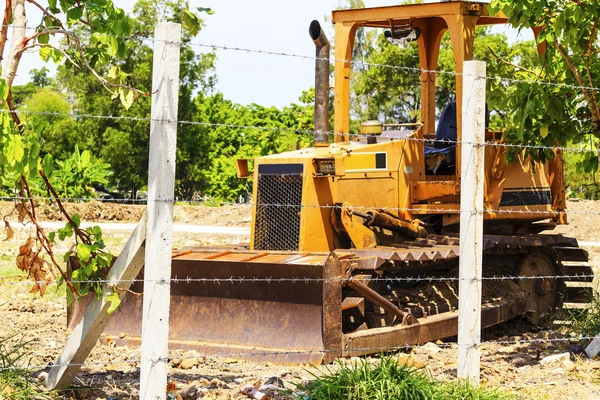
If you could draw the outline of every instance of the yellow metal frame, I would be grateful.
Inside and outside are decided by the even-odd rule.
[[[461,141],[462,105],[462,69],[464,60],[472,60],[475,27],[481,25],[506,24],[507,18],[503,15],[489,16],[488,4],[465,2],[446,2],[442,3],[407,5],[333,11],[333,21],[335,25],[335,103],[334,128],[336,133],[349,134],[350,124],[350,81],[352,52],[356,30],[360,27],[389,28],[395,25],[411,24],[422,29],[418,42],[421,69],[425,71],[421,75],[421,121],[424,129],[418,131],[417,138],[422,139],[424,134],[434,132],[435,120],[435,88],[436,72],[441,40],[444,33],[449,30],[456,67],[457,137]],[[460,146],[458,146],[456,160],[456,180],[460,180]],[[349,140],[349,135],[336,135],[336,142],[344,142]]]
[[[338,248],[332,213],[332,204],[353,205],[358,210],[383,209],[407,221],[433,215],[441,216],[443,226],[453,230],[458,222],[460,207],[458,203],[460,191],[460,145],[456,150],[456,174],[447,176],[426,175],[423,139],[430,137],[435,128],[435,82],[440,43],[444,32],[449,31],[456,63],[457,137],[461,141],[462,95],[462,62],[472,58],[475,28],[479,25],[502,24],[508,22],[504,15],[489,16],[487,4],[464,2],[435,3],[334,11],[336,45],[334,115],[335,142],[327,146],[304,149],[261,157],[255,162],[253,196],[260,203],[257,190],[258,166],[266,164],[302,164],[305,172],[302,179],[302,204],[299,235],[299,251],[323,251]],[[350,82],[352,50],[356,31],[361,27],[386,28],[409,23],[422,29],[418,44],[420,58],[422,91],[421,118],[418,128],[390,140],[379,134],[374,142],[363,139],[350,141]],[[564,181],[560,154],[552,163],[538,164],[522,157],[513,164],[506,163],[506,148],[499,146],[485,146],[485,220],[503,221],[517,226],[550,218],[557,223],[566,223],[565,213]],[[329,165],[327,174],[318,172],[318,163],[324,159]],[[490,143],[497,143],[500,139],[488,133],[486,140]],[[551,205],[539,200],[551,192]],[[256,225],[252,223],[251,242],[253,247]],[[357,233],[348,219],[343,225]]]

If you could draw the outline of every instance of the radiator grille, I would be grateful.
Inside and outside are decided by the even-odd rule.
[[[255,250],[298,250],[299,245],[302,190],[302,164],[282,164],[262,169],[265,173],[261,173],[261,167],[268,167],[259,165],[254,243]],[[277,173],[279,171],[285,173]]]

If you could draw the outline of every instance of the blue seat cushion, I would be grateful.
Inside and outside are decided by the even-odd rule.
[[[455,169],[456,150],[456,146],[451,146],[442,148],[438,148],[430,146],[424,146],[426,174],[435,175],[439,173],[442,174],[453,174]]]
[[[456,102],[451,102],[443,109],[439,119],[436,131],[436,137],[435,148],[441,148],[454,146],[457,139],[457,133]],[[490,115],[487,102],[485,104],[485,128],[489,126]]]
[[[457,139],[457,130],[456,107],[456,102],[451,102],[443,109],[439,119],[436,131],[436,138],[435,147],[438,148],[453,146]],[[443,143],[448,142],[450,143]]]

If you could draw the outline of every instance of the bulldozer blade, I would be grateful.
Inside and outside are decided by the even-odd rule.
[[[342,268],[341,263],[335,253],[305,254],[286,252],[275,253],[244,251],[205,251],[199,250],[177,256],[172,263],[171,299],[169,321],[169,348],[194,349],[205,355],[224,356],[287,365],[304,363],[319,364],[329,362],[341,355],[342,332],[341,323],[342,282],[341,278]],[[114,314],[106,330],[108,340],[115,341],[117,345],[139,344],[141,337],[143,296],[128,295]],[[142,293],[144,283],[138,281],[130,290]]]

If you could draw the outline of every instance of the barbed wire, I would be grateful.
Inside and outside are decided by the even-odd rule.
[[[189,277],[175,277],[168,279],[117,279],[69,280],[70,283],[77,284],[99,283],[114,286],[120,283],[142,283],[146,282],[155,283],[172,283],[176,284],[209,283],[217,284],[228,283],[266,283],[270,284],[283,283],[305,284],[325,282],[341,282],[345,283],[360,279],[353,277],[332,277],[326,278],[316,277],[295,277],[291,278],[265,277],[236,277],[232,276],[228,278],[201,278]],[[455,282],[466,281],[470,282],[487,281],[546,280],[556,279],[575,280],[595,278],[594,274],[569,274],[565,275],[546,275],[524,276],[519,275],[493,276],[488,276],[469,278],[430,276],[409,276],[405,277],[387,276],[381,277],[377,276],[363,279],[368,282],[400,283],[439,282]],[[56,280],[50,281],[38,280],[5,281],[0,276],[0,285],[9,285],[28,286],[33,284],[46,285],[58,285],[63,284],[64,280]],[[212,262],[213,260],[194,259],[200,261]],[[314,267],[320,264],[309,264]],[[299,262],[299,259],[294,261]]]
[[[310,55],[305,55],[294,53],[226,45],[220,44],[189,41],[184,43],[195,47],[216,49],[227,51],[233,51],[273,56],[294,58],[314,61],[323,60],[336,63],[348,63],[352,65],[358,64],[362,67],[374,67],[387,68],[409,72],[423,74],[431,73],[455,76],[464,76],[480,78],[497,81],[506,85],[522,83],[564,88],[574,90],[581,90],[600,91],[600,87],[581,85],[577,85],[537,80],[532,80],[512,78],[497,76],[482,76],[453,71],[435,69],[431,70],[415,67],[378,63],[370,63],[363,60],[353,60],[330,58],[323,58]],[[153,42],[157,41],[180,45],[182,42],[152,38],[147,32],[128,36],[106,35],[113,37],[125,39],[139,38]],[[25,29],[37,30],[37,28],[25,26]],[[16,27],[9,24],[8,26]]]
[[[275,356],[280,355],[309,355],[313,354],[318,355],[333,353],[344,354],[345,349],[305,349],[303,350],[284,350],[262,351],[243,351],[223,353],[201,354],[197,356],[183,355],[172,355],[165,358],[161,357],[146,360],[139,358],[124,358],[118,360],[76,363],[36,365],[28,365],[0,368],[0,371],[15,370],[37,370],[46,369],[50,367],[81,367],[99,365],[109,365],[128,364],[146,362],[169,362],[174,359],[183,360],[203,360],[209,358],[235,358]],[[582,335],[583,336],[552,338],[522,338],[518,340],[509,340],[485,341],[475,345],[469,344],[462,345],[458,343],[442,343],[436,344],[437,348],[456,349],[462,347],[470,348],[477,347],[483,347],[491,345],[508,345],[531,344],[575,342],[580,342],[588,340],[594,340],[594,336]],[[353,348],[349,351],[360,353],[361,352],[368,352],[374,354],[423,348],[427,345],[414,345],[404,344],[406,345],[370,347],[359,347]]]
[[[438,204],[423,203],[423,204],[416,203],[411,207],[391,207],[369,206],[352,205],[351,210],[361,211],[378,210],[400,212],[409,212],[417,214],[437,214],[444,213],[481,215],[490,214],[511,214],[537,216],[560,215],[600,215],[600,211],[548,210],[499,209],[488,208],[473,210],[445,207]],[[335,204],[297,204],[275,203],[258,203],[248,202],[244,203],[207,200],[188,200],[173,198],[175,199],[155,199],[135,200],[139,203],[159,203],[157,202],[176,204],[181,203],[185,204],[188,203],[192,204],[207,203],[222,206],[230,205],[252,207],[263,207],[323,209],[342,209],[342,206]],[[99,198],[60,198],[59,196],[58,200],[75,201],[85,202],[94,201],[109,203],[113,202],[113,199]],[[30,197],[16,196],[0,196],[0,200],[8,201],[17,200],[30,200]],[[58,199],[50,196],[33,196],[32,200],[41,200],[54,201]],[[134,202],[130,199],[114,200],[114,202]],[[518,205],[506,205],[505,207],[522,207]],[[550,204],[540,204],[537,206],[550,206]],[[457,206],[457,204],[451,203],[447,203],[451,206]]]
[[[554,82],[535,80],[530,80],[511,78],[496,76],[484,76],[452,71],[434,69],[430,70],[417,67],[410,67],[399,65],[376,63],[371,63],[362,61],[331,58],[327,58],[284,52],[258,49],[209,43],[192,42],[188,43],[193,46],[200,47],[217,49],[259,54],[283,57],[288,57],[318,61],[321,60],[337,63],[361,64],[361,66],[388,68],[423,74],[431,73],[442,74],[457,76],[481,78],[488,80],[492,80],[499,81],[504,84],[512,84],[523,83],[565,88],[570,89],[578,89],[596,91],[600,91],[598,87],[575,85]]]
[[[234,283],[255,282],[278,283],[300,283],[346,281],[353,279],[345,277],[325,278],[274,278],[270,277],[256,278],[237,277],[223,278],[195,278],[191,277],[175,278],[168,279],[146,280],[142,279],[122,280],[70,281],[74,283],[86,283],[93,282],[110,284],[143,282],[176,283]],[[537,279],[593,279],[593,274],[513,276],[494,276],[462,279],[455,277],[372,277],[370,281],[401,282],[485,281]],[[596,149],[501,143],[476,143],[472,142],[414,138],[398,138],[399,140],[416,141],[433,144],[438,143],[449,145],[464,144],[522,149],[555,150],[598,153]],[[182,359],[216,357],[254,357],[274,355],[313,354],[323,354],[329,352],[343,352],[341,349],[319,350],[297,350],[253,352],[235,352],[220,354],[203,355],[196,357],[176,357]],[[273,51],[193,42],[189,42],[192,46],[252,53],[283,57],[291,57],[310,60],[320,60],[318,57]],[[184,125],[193,125],[239,129],[253,129],[275,131],[286,131],[305,134],[315,134],[313,130],[202,122],[198,121],[169,121]],[[577,337],[487,341],[476,346],[494,345],[527,344],[574,342],[594,339],[588,335]],[[600,88],[563,84],[555,82],[535,81],[489,76],[484,79],[499,81],[503,84],[515,84],[519,83],[536,84],[573,89],[600,90]],[[139,122],[166,121],[140,117],[107,116],[84,114],[64,114],[44,112],[30,112],[30,114],[61,116],[77,118],[88,118],[125,120]],[[362,66],[391,68],[416,73],[435,73],[459,76],[471,76],[453,71],[433,70],[385,64],[369,63],[360,60]],[[441,207],[437,209],[429,207],[433,211],[452,213],[488,213],[547,214],[554,211],[522,210],[452,210]],[[145,362],[167,362],[174,357],[153,359],[124,359],[120,361],[100,362],[90,362],[55,365],[59,367],[125,364]],[[404,345],[405,346],[355,348],[351,351],[380,352],[406,350],[420,346]],[[334,205],[273,204],[247,203],[248,206],[289,207],[309,207],[330,208],[339,207]],[[56,284],[62,281],[25,281],[3,282],[2,284],[30,285],[35,284]],[[1,368],[0,371],[15,369],[45,369],[49,365]],[[149,199],[145,201],[163,201],[176,203],[196,201],[173,199]],[[421,211],[421,208],[407,208],[393,207],[383,209],[399,211]],[[341,135],[351,137],[363,137],[367,135],[330,132],[328,135]],[[560,214],[600,214],[600,212],[571,212],[565,211]],[[461,347],[454,343],[437,345],[443,348]],[[356,63],[357,61],[348,60],[328,59],[333,62]],[[126,199],[113,199],[112,202],[131,202],[136,200]],[[1,199],[15,200],[19,197],[2,197]],[[353,207],[357,209],[371,209],[374,207]],[[152,38],[135,36],[144,39],[156,40]],[[239,205],[239,203],[221,203]],[[386,138],[385,132],[380,137]],[[47,200],[55,200],[51,196]],[[28,113],[20,110],[19,113]],[[90,199],[80,199],[86,201]]]
[[[214,123],[208,122],[179,120],[175,121],[142,117],[103,115],[73,113],[73,114],[66,113],[20,110],[16,110],[17,114],[61,117],[72,118],[121,120],[139,122],[174,122],[181,125],[201,126],[217,128],[248,129],[277,132],[290,132],[300,134],[315,135],[316,131],[312,129],[300,129],[284,127],[270,127],[251,125],[246,125],[223,123]],[[516,144],[497,141],[487,142],[483,143],[470,141],[429,138],[403,137],[399,137],[392,135],[386,135],[385,131],[377,137],[381,138],[400,141],[419,142],[432,145],[437,144],[448,146],[463,144],[467,144],[475,146],[483,146],[518,149],[523,150],[527,149],[548,150],[583,153],[590,153],[599,154],[600,150],[593,148],[587,148],[591,145],[586,142],[581,142],[582,147]],[[373,136],[368,134],[357,134],[334,132],[318,132],[332,136],[341,136],[351,138],[355,138],[368,137]],[[11,114],[11,110],[1,109],[0,113]]]

